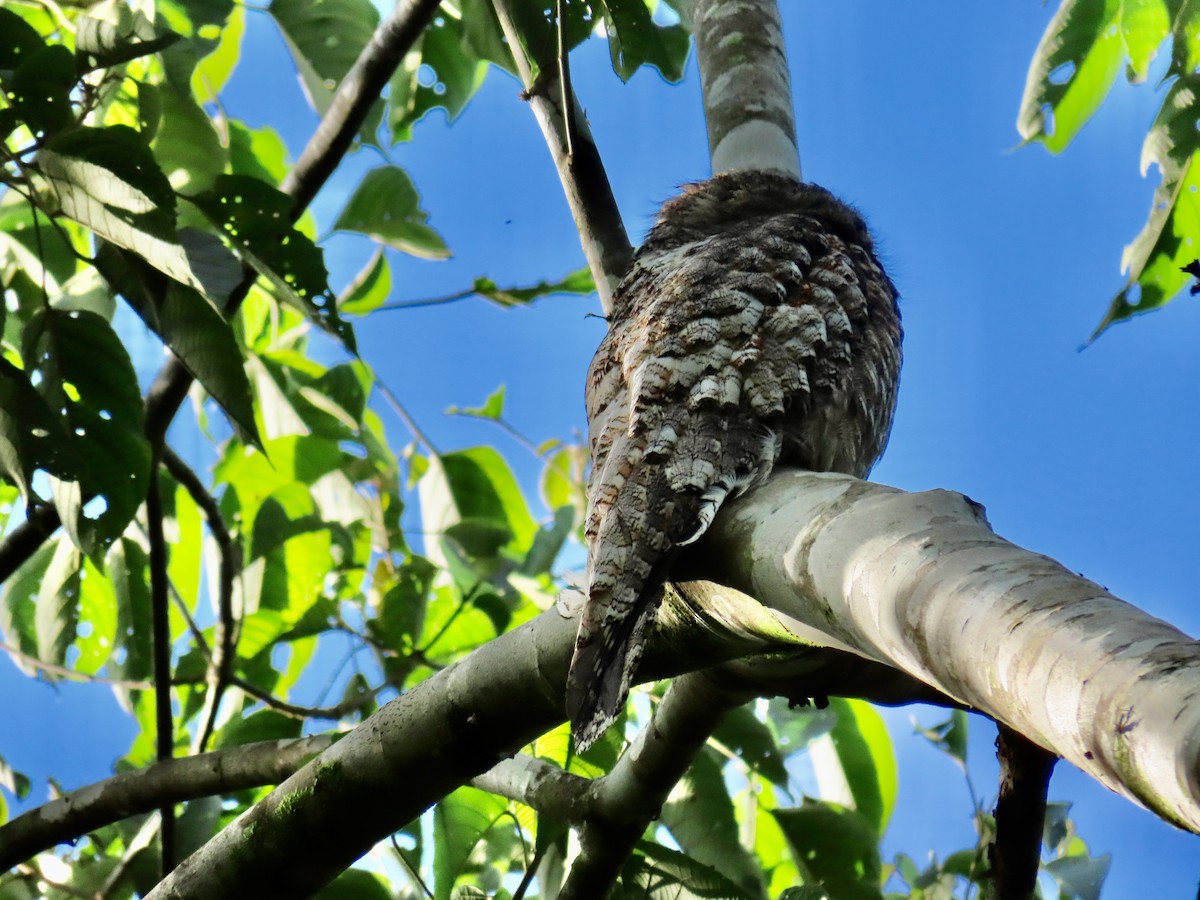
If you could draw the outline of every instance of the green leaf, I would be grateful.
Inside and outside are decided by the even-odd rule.
[[[622,871],[618,890],[612,895],[619,900],[642,898],[649,900],[746,900],[754,896],[743,891],[714,869],[688,857],[685,854],[642,840]]]
[[[104,572],[85,557],[80,574],[79,616],[81,625],[74,643],[79,654],[73,665],[76,670],[88,674],[96,674],[109,660],[115,650],[118,624],[118,604],[113,584]]]
[[[396,893],[387,886],[379,875],[352,867],[340,873],[337,878],[313,895],[315,900],[392,900]]]
[[[378,601],[378,615],[368,621],[368,627],[387,645],[397,649],[413,646],[422,629],[426,602],[435,577],[440,570],[425,558],[413,555],[407,558],[396,573],[393,581]]]
[[[481,406],[460,408],[456,406],[449,407],[446,411],[446,415],[458,415],[488,419],[493,421],[498,420],[502,417],[506,390],[503,384],[488,396]]]
[[[778,786],[786,788],[788,783],[788,775],[785,764],[785,756],[769,726],[764,722],[758,719],[750,705],[742,705],[727,714],[714,732],[713,737],[723,745],[734,751],[740,760],[752,770],[762,775]]]
[[[384,165],[367,173],[345,206],[334,225],[334,230],[349,231],[365,234],[390,247],[421,258],[444,259],[451,253],[440,236],[426,224],[429,215],[420,208],[420,198],[408,175],[400,167]]]
[[[278,24],[295,60],[310,103],[322,115],[327,111],[338,83],[342,80],[367,44],[379,23],[379,13],[369,0],[273,0],[267,8]],[[362,139],[373,143],[382,115],[382,103],[376,103],[359,133]]]
[[[193,799],[188,802],[183,813],[177,821],[177,833],[178,849],[181,859],[189,856],[210,840],[218,829],[223,810],[223,800],[219,795]]]
[[[59,540],[52,558],[39,587],[35,617],[37,641],[37,657],[45,662],[60,666],[65,663],[67,650],[75,639],[79,620],[80,568],[82,557],[79,551],[69,540]]]
[[[438,900],[449,900],[454,884],[462,874],[475,847],[506,812],[507,801],[471,787],[461,787],[442,800],[434,809],[434,897]]]
[[[393,143],[410,139],[413,125],[432,109],[443,108],[451,122],[459,115],[483,82],[488,66],[475,52],[467,36],[462,19],[443,9],[422,35],[419,45],[409,53],[391,81],[388,100],[388,121],[393,133]],[[433,75],[429,83],[423,83],[420,75],[422,67]]]
[[[77,480],[79,463],[74,447],[59,418],[29,381],[28,374],[0,356],[0,469],[20,490],[27,505],[35,501],[31,486],[35,472],[40,469],[62,480]]]
[[[1111,863],[1111,854],[1104,854],[1098,857],[1091,857],[1085,852],[1079,855],[1065,857],[1053,860],[1043,864],[1042,869],[1058,883],[1060,900],[1099,900],[1103,884],[1107,876]]]
[[[106,244],[99,248],[95,264],[115,290],[121,293],[150,329],[158,335],[190,373],[219,405],[244,442],[257,446],[259,441],[250,386],[240,348],[230,324],[211,302],[200,293],[176,283],[155,284],[148,269],[135,257]],[[242,272],[215,236],[192,229],[186,229],[179,235],[197,266],[211,283],[236,283]]]
[[[191,89],[198,103],[205,104],[215,101],[231,76],[240,58],[242,41],[245,33],[246,8],[238,4],[231,9],[225,25],[221,30],[216,47],[196,65],[191,77]],[[235,120],[230,122],[244,129],[245,125]]]
[[[11,767],[4,759],[0,756],[0,788],[3,788],[20,800],[25,799],[29,794],[31,787],[31,783],[28,777]]]
[[[3,602],[0,606],[0,631],[7,642],[17,647],[24,656],[36,658],[38,644],[36,616],[37,604],[42,582],[58,548],[65,541],[47,541],[32,556],[23,563],[4,585]],[[39,669],[18,657],[11,656],[12,661],[27,675],[32,677],[39,675]]]
[[[1150,65],[1171,29],[1170,15],[1164,0],[1122,0],[1120,18],[1120,32],[1129,64],[1128,76],[1130,81],[1136,83],[1146,79]]]
[[[191,194],[211,188],[217,177],[225,171],[227,155],[211,119],[189,94],[164,85],[159,90],[158,100],[161,111],[161,121],[150,147],[174,191]],[[141,85],[139,91],[148,86]]]
[[[25,123],[31,133],[37,137],[59,133],[74,123],[75,116],[69,95],[77,80],[75,57],[62,44],[17,52],[22,61],[15,71],[0,79],[0,85],[16,118]],[[10,119],[0,130],[0,138],[6,136],[17,123]]]
[[[882,837],[895,805],[897,786],[897,768],[891,740],[883,720],[870,704],[863,701],[832,698],[829,706],[837,713],[837,723],[828,736],[836,758],[827,760],[817,753],[812,754],[818,780],[824,789],[827,778],[835,783],[843,781],[853,802],[853,807]],[[827,771],[826,766],[840,770],[835,772]]]
[[[690,44],[689,34],[682,24],[660,25],[654,22],[644,0],[596,0],[595,4],[603,14],[614,71],[625,81],[644,64],[653,65],[669,82],[679,82],[682,78]]]
[[[1200,234],[1200,135],[1195,126],[1200,109],[1197,93],[1200,88],[1200,75],[1191,74],[1177,80],[1170,88],[1143,147],[1142,167],[1145,172],[1151,163],[1157,164],[1163,179],[1155,192],[1148,220],[1140,233],[1124,252],[1121,265],[1129,274],[1129,282],[1113,299],[1105,316],[1091,337],[1095,338],[1111,324],[1163,306],[1179,293],[1191,277],[1182,268],[1199,256],[1195,242]]]
[[[423,521],[427,531],[440,535],[465,522],[477,524],[479,534],[488,528],[496,541],[502,532],[519,552],[527,551],[538,528],[518,485],[506,462],[492,447],[478,447],[433,458],[429,469],[421,480],[419,488]],[[430,556],[435,563],[446,564],[445,557],[431,552]]]
[[[710,867],[735,884],[749,896],[763,896],[765,891],[759,866],[741,844],[732,800],[728,792],[722,770],[723,758],[710,747],[705,747],[673,790],[661,813],[661,821],[669,830],[682,851],[697,862]]]
[[[137,132],[122,125],[100,129],[82,127],[56,138],[36,157],[41,172],[54,188],[64,214],[112,242],[135,253],[172,278],[199,291],[218,304],[223,304],[229,293],[225,280],[214,280],[204,260],[198,260],[195,269],[189,255],[195,249],[181,243],[175,229],[175,197],[170,184]]]
[[[966,713],[961,710],[953,710],[946,721],[930,728],[924,728],[916,724],[913,729],[940,750],[953,758],[965,769],[969,724]]]
[[[834,898],[854,900],[883,897],[880,888],[882,868],[878,850],[878,835],[870,822],[856,812],[827,803],[809,802],[798,808],[771,811],[779,824],[797,861],[819,880]]]
[[[343,314],[366,315],[386,302],[391,292],[391,277],[390,268],[382,247],[377,247],[368,263],[356,276],[338,298],[338,307]]]
[[[274,741],[300,737],[303,721],[274,710],[267,709],[257,711],[243,718],[235,718],[218,730],[213,741],[213,749],[223,749],[263,741]]]
[[[110,664],[114,677],[132,680],[141,680],[150,677],[152,672],[151,611],[148,560],[145,552],[137,542],[126,537],[113,543],[106,561],[117,604],[116,638],[114,652],[124,651],[123,657]]]
[[[152,22],[139,11],[132,10],[125,3],[96,4],[77,20],[75,40],[82,72],[113,67],[160,51],[180,40],[180,35],[169,31],[157,34]]]
[[[277,131],[267,126],[252,130],[241,121],[233,120],[228,123],[230,166],[233,174],[252,177],[274,186],[282,182],[289,169],[287,148]]]
[[[322,251],[306,236],[291,225],[290,215],[294,202],[291,197],[258,179],[240,175],[221,175],[211,190],[191,198],[236,247],[246,260],[275,287],[288,302],[308,315],[327,331],[337,336],[353,353],[356,347],[352,329],[339,315],[334,297],[330,289]]]
[[[595,292],[595,284],[589,269],[585,267],[570,273],[558,281],[542,281],[528,287],[518,287],[500,288],[491,279],[483,277],[476,279],[473,284],[474,292],[502,306],[508,307],[520,305],[526,305],[543,296],[559,294],[589,295]]]
[[[80,465],[78,484],[84,493],[103,498],[103,510],[78,524],[85,548],[94,539],[105,543],[120,535],[135,515],[146,494],[151,452],[143,433],[143,406],[135,372],[126,350],[106,320],[92,313],[51,310],[37,314],[26,329],[24,355],[31,376],[51,409],[58,410],[71,436]],[[73,515],[62,516],[69,530],[74,526]]]
[[[1041,140],[1051,152],[1059,152],[1066,147],[1102,102],[1114,82],[1124,55],[1124,47],[1119,26],[1122,0],[1064,0],[1043,36],[1032,61],[1018,117],[1018,131],[1026,141]]]

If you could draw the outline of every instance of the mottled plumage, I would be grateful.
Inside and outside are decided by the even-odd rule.
[[[892,419],[901,357],[901,331],[894,287],[874,255],[872,239],[860,215],[823,189],[774,172],[746,171],[723,174],[691,187],[667,203],[615,295],[609,330],[589,367],[586,398],[593,463],[586,530],[589,546],[585,602],[568,683],[567,704],[577,744],[587,746],[601,734],[623,705],[675,549],[694,541],[706,530],[723,501],[767,479],[776,463],[864,477],[884,449]]]

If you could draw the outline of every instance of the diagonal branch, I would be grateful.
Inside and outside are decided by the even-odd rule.
[[[595,799],[580,835],[581,850],[559,895],[560,900],[584,900],[608,895],[633,848],[651,822],[658,817],[668,796],[727,712],[747,701],[752,695],[719,687],[705,672],[686,674],[675,679],[655,710],[651,721],[610,772],[599,780],[593,790]]]
[[[526,97],[541,129],[557,170],[606,316],[611,312],[614,289],[632,263],[633,251],[627,235],[600,156],[576,97],[568,88],[564,91],[561,76],[550,73],[567,71],[545,48],[525,47],[511,14],[510,0],[493,0],[493,5],[523,84]],[[538,70],[536,79],[525,51],[529,52]],[[559,52],[567,53],[564,45]]]

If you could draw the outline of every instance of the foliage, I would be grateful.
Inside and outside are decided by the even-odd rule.
[[[323,111],[379,20],[368,0],[273,1],[266,13],[221,0],[162,0],[154,20],[123,3],[0,5],[0,137],[0,276],[5,296],[0,383],[0,502],[10,529],[52,507],[63,525],[4,583],[0,622],[8,654],[32,678],[112,679],[139,732],[115,768],[132,771],[155,761],[150,592],[155,550],[166,551],[176,754],[293,738],[327,726],[350,727],[378,706],[551,605],[560,583],[557,560],[582,523],[584,449],[564,440],[540,445],[541,503],[531,503],[507,461],[491,446],[438,453],[417,434],[400,453],[372,402],[387,390],[355,349],[353,322],[393,306],[388,251],[434,260],[448,254],[408,175],[391,161],[364,174],[331,227],[363,236],[363,272],[338,293],[331,287],[313,222],[281,188],[287,168],[279,136],[227,116],[216,103],[238,62],[246,15],[272,15],[287,43],[314,109]],[[906,855],[885,865],[878,850],[896,799],[895,755],[879,714],[861,702],[837,701],[825,712],[763,702],[731,713],[689,770],[623,872],[619,896],[881,896],[886,884],[913,897],[940,896],[982,878],[977,847],[919,872]],[[538,891],[549,893],[569,848],[564,828],[519,804],[464,786],[348,873],[321,896],[505,896],[536,870]],[[413,125],[434,107],[458,117],[493,66],[512,67],[489,3],[467,0],[444,9],[400,67],[358,136],[382,148],[414,137]],[[0,878],[2,897],[145,894],[155,883],[155,818],[140,815],[99,828],[68,852],[46,852]],[[625,79],[645,63],[677,79],[686,54],[686,32],[638,0],[567,3],[568,43],[582,42],[604,21],[616,72]],[[170,351],[198,386],[193,425],[208,441],[208,472],[200,478],[158,444],[174,412],[145,401],[128,351],[133,313]],[[181,848],[194,849],[264,794],[241,790],[188,802],[178,823]],[[1104,875],[1061,814],[1048,872],[1080,897]],[[574,273],[526,287],[502,287],[482,277],[469,290],[505,307],[592,289],[586,274]],[[576,773],[594,776],[613,764],[623,737],[613,734],[584,759],[573,757],[561,728],[526,750]],[[354,674],[329,679],[343,695],[334,707],[299,706],[316,693],[301,681],[313,659],[326,659],[340,647]],[[515,7],[523,39],[543,43],[554,34],[540,3]],[[7,798],[25,799],[30,782],[0,760],[0,823],[9,817]],[[155,547],[145,500],[157,480],[167,546]],[[505,424],[503,389],[464,413]],[[629,729],[645,725],[648,705],[633,704]]]
[[[1092,339],[1111,325],[1167,304],[1192,280],[1186,269],[1198,256],[1194,244],[1200,236],[1200,130],[1200,102],[1197,98],[1197,73],[1200,66],[1200,5],[1190,0],[1063,0],[1033,57],[1018,118],[1018,128],[1025,141],[1040,141],[1055,154],[1067,147],[1108,95],[1123,65],[1130,83],[1145,82],[1160,49],[1166,43],[1172,51],[1158,86],[1164,89],[1161,106],[1142,147],[1141,168],[1144,176],[1152,163],[1159,168],[1160,179],[1146,224],[1122,255],[1122,270],[1129,274],[1127,284],[1114,296]]]

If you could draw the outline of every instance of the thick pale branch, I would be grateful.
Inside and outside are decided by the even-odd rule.
[[[981,710],[1179,826],[1200,832],[1200,707],[1195,688],[1200,671],[1200,644],[1170,625],[1149,616],[1050,559],[1005,542],[991,531],[978,504],[945,490],[910,494],[843,476],[781,471],[766,485],[729,508],[691,561],[696,576],[715,580],[770,604],[782,624],[800,638],[837,647],[896,667],[963,703]]]
[[[700,70],[713,174],[740,169],[781,169],[801,179],[801,173],[792,108],[793,99],[777,0],[691,0],[690,13]]]

